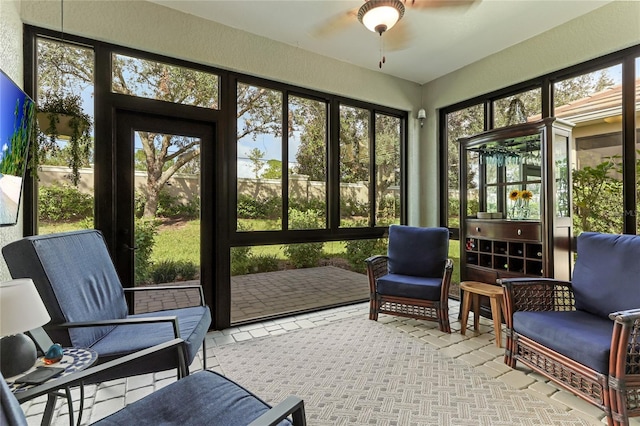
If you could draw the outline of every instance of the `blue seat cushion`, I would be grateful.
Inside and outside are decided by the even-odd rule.
[[[135,425],[139,426],[176,425],[180,426],[195,425],[235,426],[246,425],[270,409],[269,405],[253,394],[234,382],[216,373],[209,371],[200,371],[163,388],[107,417],[93,424],[107,426]],[[283,420],[279,425],[290,425],[289,421]]]
[[[513,328],[518,333],[524,335],[548,348],[603,374],[609,374],[609,360],[611,341],[614,322],[583,311],[568,311],[566,312],[515,312],[513,316]]]
[[[604,234],[589,232],[584,232],[578,236],[577,245],[578,254],[572,278],[572,284],[577,309],[586,311],[606,319],[610,313],[640,307],[640,253],[640,236]]]
[[[381,277],[377,281],[377,293],[384,295],[435,301],[440,300],[442,278],[429,278],[389,273]]]
[[[388,250],[388,269],[391,274],[409,275],[423,277],[442,277],[448,255],[449,233],[448,228],[427,228],[398,225],[391,225],[389,229]]]

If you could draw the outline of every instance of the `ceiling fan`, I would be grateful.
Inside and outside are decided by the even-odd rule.
[[[365,0],[364,4],[358,8],[354,9],[333,17],[321,27],[314,31],[314,35],[318,37],[325,37],[343,29],[357,20],[371,31],[379,34],[381,43],[381,57],[379,63],[380,69],[386,60],[384,53],[385,48],[384,41],[386,41],[390,50],[400,50],[406,47],[410,40],[409,32],[406,26],[399,22],[405,14],[405,8],[421,10],[433,10],[449,8],[454,8],[458,10],[465,10],[481,0]],[[387,34],[383,41],[382,35],[393,28],[395,29]]]

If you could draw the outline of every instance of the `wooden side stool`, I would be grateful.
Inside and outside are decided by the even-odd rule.
[[[479,326],[479,313],[480,309],[479,302],[480,295],[487,296],[490,298],[490,303],[496,339],[496,345],[501,348],[501,325],[502,321],[503,287],[485,283],[472,281],[460,282],[460,289],[466,292],[463,298],[463,302],[461,316],[461,334],[465,335],[466,331],[467,321],[472,302],[473,300],[474,324],[474,330],[478,332]]]

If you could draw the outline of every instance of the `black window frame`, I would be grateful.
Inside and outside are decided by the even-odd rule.
[[[400,166],[401,170],[401,223],[407,223],[407,180],[408,112],[398,109],[215,67],[66,33],[62,41],[58,31],[23,24],[24,88],[27,93],[33,95],[37,88],[36,39],[40,37],[77,44],[93,49],[95,60],[94,89],[95,169],[95,214],[95,227],[103,232],[111,253],[115,250],[114,204],[118,201],[101,199],[99,187],[115,182],[113,120],[115,108],[163,114],[178,109],[181,115],[204,121],[216,116],[219,121],[219,145],[216,149],[216,205],[221,206],[214,214],[216,223],[203,225],[217,230],[215,245],[210,246],[215,253],[204,253],[215,259],[215,288],[204,288],[206,302],[214,309],[213,328],[220,329],[230,326],[230,248],[240,246],[381,238],[389,228],[374,226],[374,218],[368,227],[354,228],[339,228],[339,176],[337,172],[339,135],[339,105],[343,103],[368,109],[372,118],[378,112],[399,118],[401,122]],[[321,100],[328,103],[328,163],[327,184],[328,200],[327,217],[328,225],[327,229],[236,232],[237,175],[236,170],[236,88],[237,81],[282,91],[285,101],[292,95]],[[120,54],[213,73],[219,76],[219,108],[215,110],[113,93],[111,89],[111,54]],[[27,236],[37,234],[37,202],[36,181],[28,174],[25,184],[23,234]],[[288,184],[283,189],[283,200],[288,200]],[[370,135],[370,149],[375,150],[374,137]],[[283,206],[283,220],[287,219],[288,210]],[[375,207],[370,213],[375,219]]]

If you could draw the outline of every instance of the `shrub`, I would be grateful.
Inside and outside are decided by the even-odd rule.
[[[246,194],[238,194],[237,209],[238,218],[247,219],[276,219],[280,217],[282,206],[282,201],[280,197],[275,197],[263,199],[256,198]]]
[[[279,268],[279,261],[276,255],[256,255],[254,256],[250,256],[249,261],[249,269],[248,273],[257,273],[277,271]]]
[[[137,249],[135,252],[135,281],[137,285],[142,284],[147,282],[149,277],[151,265],[151,256],[155,242],[155,237],[157,234],[158,222],[154,219],[146,219],[142,218],[135,220],[135,242]]]
[[[180,217],[190,219],[196,219],[199,217],[200,207],[200,199],[198,196],[191,198],[185,203],[180,202],[178,197],[170,195],[166,190],[162,190],[159,195],[158,203],[158,207],[156,212],[156,216],[161,217]],[[144,213],[144,209],[146,204],[146,196],[139,191],[135,191],[134,200],[134,209],[136,217],[142,217]]]
[[[341,218],[350,218],[356,216],[367,217],[369,214],[369,204],[364,202],[362,203],[358,201],[354,198],[340,198],[340,212]]]
[[[196,278],[198,271],[198,266],[192,262],[184,261],[165,260],[153,265],[150,272],[151,278],[154,283],[167,283],[181,281],[191,280]]]
[[[317,242],[315,243],[309,243],[289,244],[284,246],[284,251],[292,265],[298,268],[304,268],[317,266],[323,252],[323,242]],[[291,210],[289,217],[291,229],[311,229],[318,228],[320,223],[318,211],[310,210],[303,212],[296,210]]]
[[[249,273],[249,261],[251,254],[251,247],[232,247],[230,251],[230,267],[232,276],[239,275],[244,275]]]
[[[386,254],[387,246],[387,239],[354,240],[348,241],[345,243],[346,249],[345,257],[348,261],[354,271],[362,273],[366,273],[366,268],[365,259],[371,256],[381,254]]]
[[[69,185],[63,185],[55,184],[50,186],[41,186],[39,189],[39,219],[47,221],[74,221],[87,218],[93,216],[93,196],[80,192],[77,187]]]
[[[309,199],[295,198],[291,198],[289,201],[289,209],[292,210],[305,211],[312,210],[317,211],[320,217],[326,216],[326,204],[324,199],[319,199],[313,198]]]

